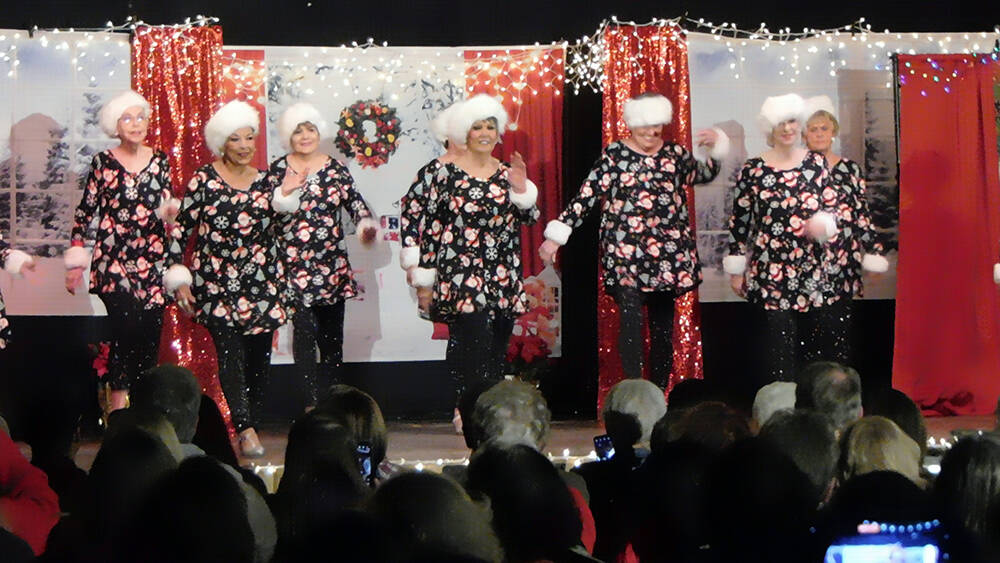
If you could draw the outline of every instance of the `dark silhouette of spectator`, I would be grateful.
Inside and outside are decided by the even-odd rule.
[[[559,560],[575,547],[580,545],[582,526],[573,498],[552,463],[543,455],[530,446],[520,445],[506,446],[488,445],[476,451],[469,465],[467,488],[473,496],[484,495],[490,499],[493,526],[509,562],[527,562],[541,560]]]
[[[60,513],[57,494],[48,486],[47,478],[44,472],[30,463],[22,454],[17,446],[6,432],[0,431],[0,526],[25,541],[36,555],[44,552],[49,534],[58,521]]]
[[[941,463],[941,470],[934,483],[932,492],[935,504],[940,512],[955,526],[963,526],[990,556],[1000,561],[1000,437],[984,434],[979,436],[972,436],[961,439],[946,453]]]
[[[828,501],[835,487],[839,455],[839,447],[833,427],[828,417],[814,411],[802,410],[792,411],[783,409],[770,416],[758,435],[760,439],[774,446],[794,462],[799,469],[808,477],[812,485],[816,507]]]
[[[815,410],[830,417],[837,431],[841,431],[849,424],[862,416],[862,390],[860,376],[856,370],[838,363],[821,361],[809,364],[802,370],[797,379],[795,408]]]
[[[882,416],[891,420],[904,432],[917,443],[920,448],[920,455],[921,463],[926,454],[928,437],[926,422],[918,406],[904,393],[896,389],[888,389],[882,393],[874,403],[873,407],[868,414]]]
[[[25,427],[24,440],[31,448],[31,464],[45,472],[48,478],[48,484],[58,496],[61,511],[68,513],[78,511],[86,486],[87,473],[77,466],[74,461],[76,450],[76,438],[81,415],[65,405],[51,405],[55,408],[33,410],[28,416],[29,422]]]
[[[855,476],[873,471],[888,470],[895,471],[910,479],[921,488],[926,484],[921,476],[920,447],[892,421],[881,416],[869,416],[858,420],[847,426],[840,440],[840,456],[839,467],[841,480],[845,481]]]
[[[657,442],[654,449],[663,443],[664,438],[668,441],[683,441],[697,443],[715,452],[720,452],[731,444],[752,435],[747,417],[722,402],[705,402],[685,411],[679,419],[674,421],[667,427],[662,426],[655,434]]]
[[[238,459],[229,437],[229,432],[224,419],[217,405],[212,398],[202,394],[199,405],[197,427],[191,443],[199,448],[207,455],[233,467],[239,467]]]
[[[346,428],[357,444],[367,444],[370,448],[371,465],[375,473],[375,482],[379,482],[398,472],[399,468],[386,461],[386,453],[388,445],[388,432],[382,412],[376,401],[368,394],[352,386],[341,384],[334,384],[319,400],[314,411]]]
[[[175,470],[159,481],[139,502],[113,551],[112,563],[142,561],[153,563],[174,563],[178,562],[207,563],[213,562],[255,563],[255,539],[248,520],[244,494],[230,473],[217,461],[207,457],[200,456],[187,459]]]
[[[472,561],[499,562],[504,559],[500,543],[491,527],[489,508],[475,503],[457,483],[443,476],[426,473],[415,472],[401,474],[388,480],[378,488],[368,504],[368,510],[388,533],[387,540],[394,544],[404,561]]]
[[[688,409],[704,402],[711,401],[721,401],[722,397],[716,385],[712,382],[702,379],[697,379],[689,378],[676,383],[671,389],[667,398],[667,403],[668,411]]]
[[[181,444],[190,445],[196,433],[201,397],[200,385],[191,371],[183,367],[169,364],[165,364],[148,369],[132,386],[130,391],[131,409],[160,412],[172,425]],[[198,455],[204,455],[199,449]]]
[[[27,563],[35,559],[35,555],[30,546],[22,539],[0,526],[0,559],[6,563]]]

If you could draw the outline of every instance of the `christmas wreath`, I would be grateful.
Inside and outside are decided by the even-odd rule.
[[[356,158],[362,167],[376,168],[386,163],[398,146],[401,129],[396,109],[382,104],[375,100],[361,100],[340,111],[339,128],[335,142],[336,147],[347,156]],[[373,121],[375,128],[374,138],[370,140],[366,135],[363,125],[365,121]]]

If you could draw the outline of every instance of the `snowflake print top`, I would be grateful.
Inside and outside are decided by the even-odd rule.
[[[269,332],[286,323],[290,315],[289,294],[282,261],[277,246],[276,221],[283,222],[290,216],[271,209],[274,186],[268,182],[268,174],[260,170],[253,184],[245,190],[234,189],[224,181],[211,163],[198,169],[188,185],[170,244],[168,262],[181,265],[188,238],[197,234],[191,257],[192,287],[197,319],[203,324],[223,323],[249,334]]]
[[[90,273],[90,293],[128,293],[149,309],[165,306],[162,282],[166,244],[166,230],[156,211],[160,204],[171,197],[171,185],[168,159],[162,151],[155,151],[147,166],[136,175],[127,171],[108,149],[94,156],[90,172],[83,185],[83,197],[75,212],[71,236],[73,245],[84,245],[92,239],[94,245]],[[96,223],[96,232],[91,230]]]
[[[420,242],[420,235],[424,225],[423,220],[430,186],[443,166],[439,160],[434,159],[417,171],[416,177],[408,191],[400,200],[400,230],[401,244],[403,248],[418,247]]]
[[[701,272],[687,205],[687,186],[711,181],[719,172],[720,164],[717,160],[699,161],[685,148],[679,144],[665,143],[656,154],[646,155],[633,150],[621,142],[614,142],[605,148],[578,192],[556,220],[572,228],[577,228],[598,200],[602,201],[600,237],[605,288],[610,292],[620,286],[647,291],[667,291],[679,294],[694,290],[701,281]]]
[[[332,304],[357,296],[358,290],[348,258],[341,211],[346,210],[355,224],[373,216],[372,211],[355,187],[352,176],[345,166],[331,158],[325,166],[308,177],[300,192],[300,206],[283,228],[282,245],[289,283],[300,304],[306,307]],[[281,157],[270,166],[271,185],[279,185],[288,168],[287,157]]]
[[[857,163],[848,159],[842,159],[830,169],[830,184],[838,191],[841,201],[838,217],[841,221],[842,230],[839,244],[829,244],[826,261],[831,274],[836,277],[835,282],[836,289],[846,298],[863,295],[862,262],[864,254],[883,254],[884,250],[872,223],[868,203],[865,195],[866,187],[862,169]]]
[[[825,243],[816,242],[806,234],[806,222],[819,210],[841,215],[842,209],[839,192],[829,184],[825,158],[820,153],[809,151],[797,168],[776,171],[758,157],[747,160],[737,180],[733,211],[730,221],[729,255],[745,256],[749,252],[746,272],[747,300],[770,310],[793,310],[803,312],[811,308],[832,304],[842,296],[835,289],[836,280],[825,264],[829,245],[839,245],[840,231]]]
[[[452,164],[442,165],[428,190],[424,232],[420,240],[420,267],[437,270],[430,318],[439,322],[449,322],[461,314],[482,311],[513,317],[526,312],[527,298],[523,288],[521,269],[521,225],[537,222],[539,212],[533,201],[528,208],[520,208],[510,200],[509,164],[501,163],[497,171],[487,179],[474,177]]]
[[[5,312],[5,307],[2,294],[0,294],[0,350],[5,349],[10,339],[11,334],[9,321]],[[6,266],[8,258],[12,251],[9,243],[4,240],[0,233],[0,266]]]

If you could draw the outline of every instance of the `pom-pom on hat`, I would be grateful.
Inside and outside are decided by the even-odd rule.
[[[290,138],[300,124],[308,122],[312,124],[317,130],[321,139],[325,138],[329,131],[327,123],[317,108],[308,103],[300,102],[289,107],[281,114],[277,124],[280,142],[282,147],[286,150],[290,150],[291,145]]]
[[[805,102],[798,94],[786,94],[786,95],[774,96],[766,98],[761,108],[758,118],[758,122],[762,132],[766,134],[770,133],[779,123],[793,119],[802,121],[805,108]]]
[[[656,94],[653,95],[643,95],[627,100],[624,105],[624,119],[627,126],[631,128],[669,124],[672,120],[673,109],[671,102],[664,96]]]
[[[804,110],[803,114],[805,120],[809,120],[817,111],[825,111],[836,117],[836,112],[832,101],[827,95],[821,95],[808,98],[804,101]]]
[[[486,94],[478,94],[460,104],[448,121],[448,136],[452,139],[464,143],[473,125],[478,121],[490,118],[496,119],[498,134],[502,135],[507,125],[508,115],[500,102],[495,98]]]
[[[449,141],[449,125],[451,120],[455,118],[463,101],[457,101],[440,112],[430,123],[430,130],[435,139],[442,143]],[[452,139],[460,143],[464,143],[465,137],[461,137],[460,139]]]
[[[117,123],[123,113],[129,108],[139,106],[143,108],[148,117],[151,110],[150,104],[143,96],[132,90],[126,90],[113,98],[106,103],[99,112],[98,121],[103,132],[108,136],[114,138],[118,137],[117,128]]]
[[[246,102],[234,100],[221,107],[209,120],[206,124],[204,133],[206,145],[217,156],[222,156],[222,148],[231,134],[242,128],[251,127],[255,132],[259,130],[259,115],[256,109]]]

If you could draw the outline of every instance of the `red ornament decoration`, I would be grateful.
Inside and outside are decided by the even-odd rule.
[[[363,100],[343,109],[338,122],[339,128],[335,141],[336,147],[347,156],[355,158],[363,168],[376,168],[386,163],[398,147],[401,130],[400,121],[396,114],[396,109],[382,104],[375,100]],[[373,139],[369,140],[363,125],[367,121],[373,122],[375,129]]]
[[[168,156],[175,195],[181,195],[188,180],[197,168],[214,158],[204,143],[203,132],[205,123],[219,106],[222,89],[222,31],[220,27],[197,27],[141,26],[136,28],[132,42],[132,87],[149,101],[152,109],[147,143],[164,151]],[[235,439],[230,412],[219,383],[214,345],[206,330],[177,309],[176,305],[169,305],[164,315],[159,358],[160,363],[172,363],[190,368],[201,383],[202,391],[216,402],[229,429],[231,439]]]
[[[607,52],[603,90],[603,141],[605,145],[630,135],[623,117],[624,102],[630,98],[648,91],[662,94],[672,101],[674,108],[674,119],[665,129],[663,136],[691,148],[690,115],[690,92],[687,45],[683,30],[675,25],[657,26],[616,25],[607,27],[604,36]],[[700,314],[697,291],[691,291],[678,298],[675,305],[675,324],[673,334],[673,367],[666,393],[680,380],[704,377],[700,327]],[[598,293],[598,341],[599,351],[598,411],[609,389],[624,377],[617,348],[619,328],[618,311],[613,299],[603,291],[603,273],[599,266]],[[688,208],[694,210],[694,191],[688,186]],[[689,213],[694,228],[695,213]],[[648,352],[649,342],[647,333],[645,347]]]

